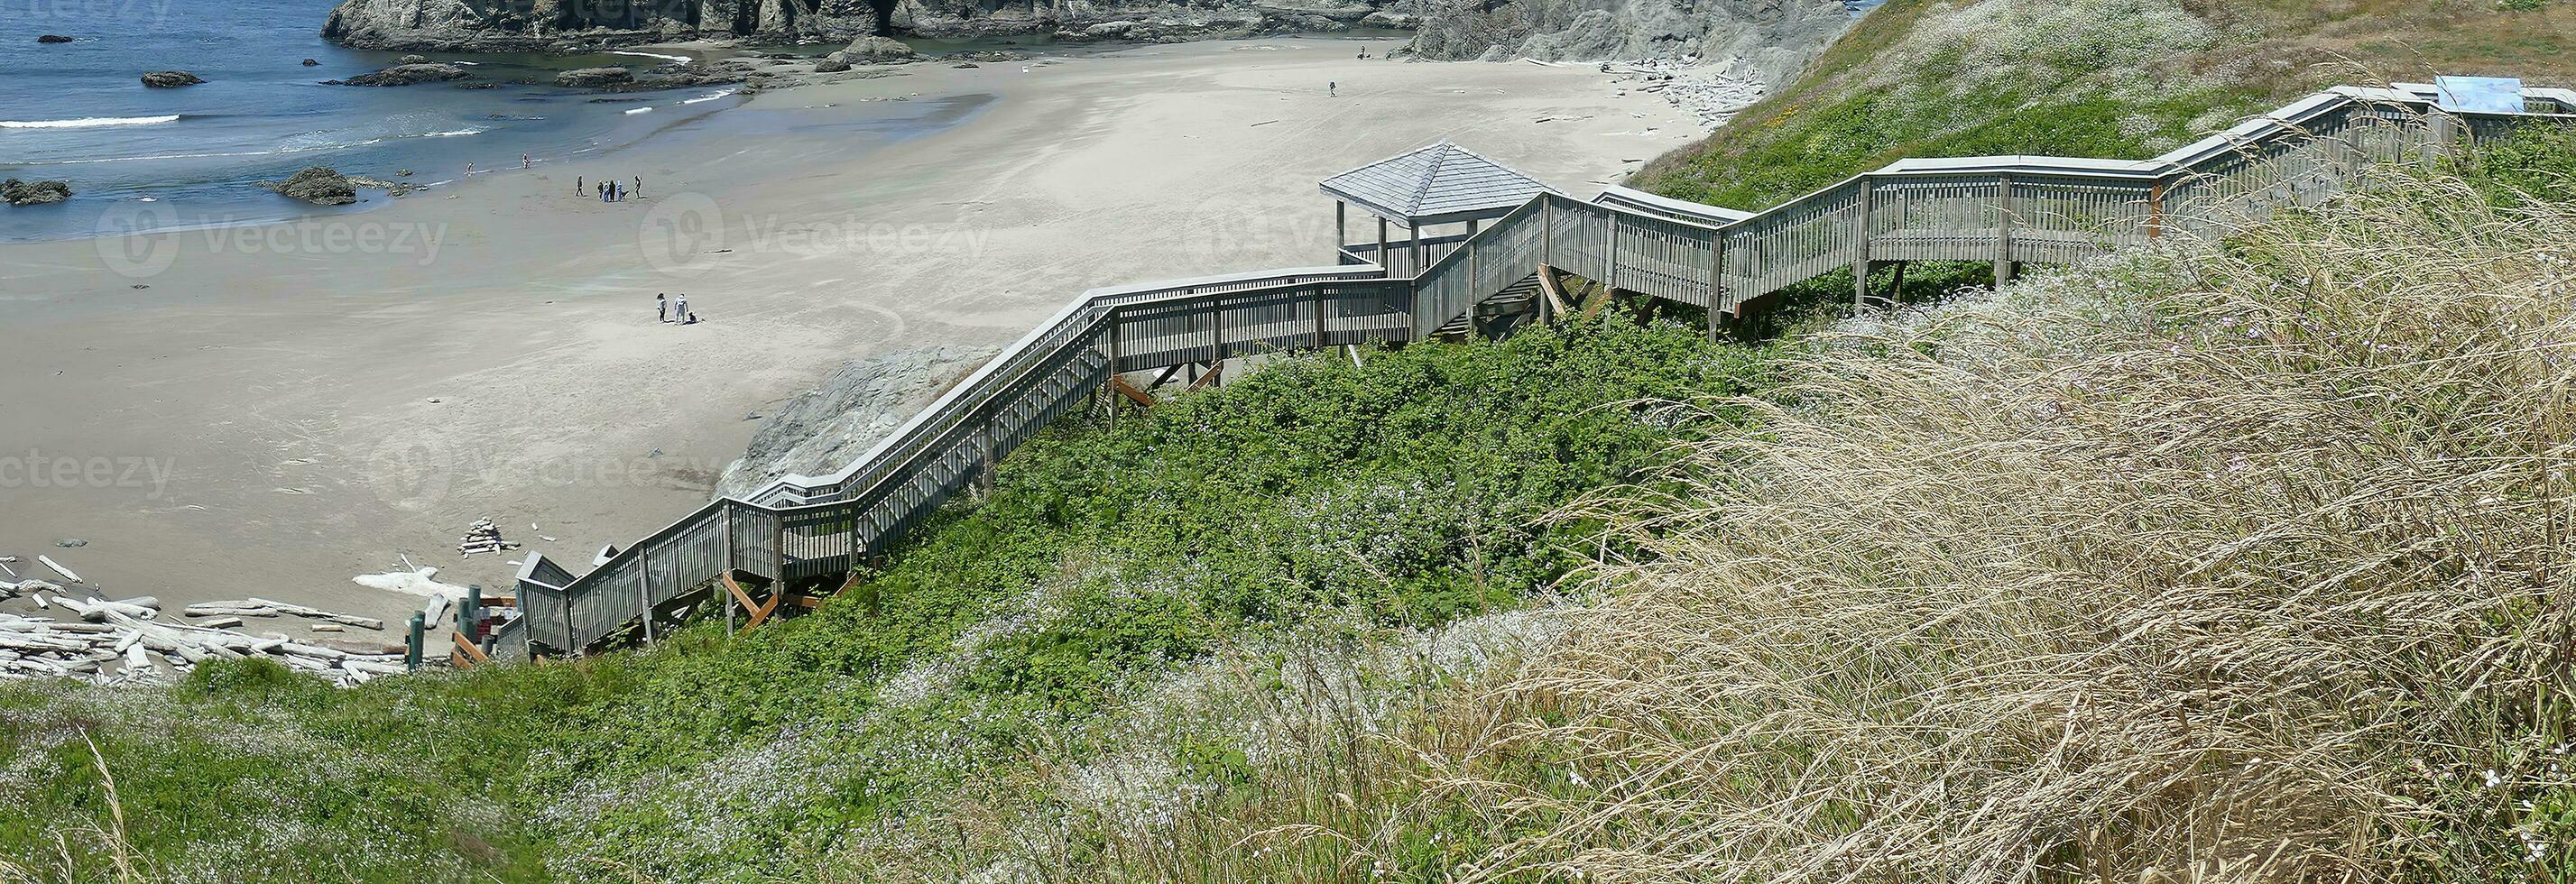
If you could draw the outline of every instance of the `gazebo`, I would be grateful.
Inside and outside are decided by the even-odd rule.
[[[1337,248],[1345,263],[1372,263],[1386,268],[1391,276],[1412,277],[1476,233],[1482,222],[1506,215],[1540,194],[1554,192],[1548,185],[1445,140],[1337,175],[1320,182],[1321,190],[1335,199]],[[1349,210],[1353,204],[1377,217],[1375,242],[1351,243],[1347,231]],[[1463,223],[1463,233],[1426,237],[1425,228]],[[1401,243],[1389,239],[1390,224],[1401,224],[1408,232]]]

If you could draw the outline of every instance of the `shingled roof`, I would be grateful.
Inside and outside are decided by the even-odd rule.
[[[1415,226],[1496,217],[1553,188],[1445,140],[1346,172],[1321,182],[1323,192],[1359,205],[1380,216]]]

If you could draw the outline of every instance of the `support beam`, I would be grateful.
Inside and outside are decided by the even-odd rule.
[[[1348,242],[1347,237],[1347,201],[1337,199],[1335,202],[1336,248],[1337,253],[1345,249]]]
[[[1555,318],[1575,311],[1566,301],[1554,267],[1542,264],[1537,273],[1542,295],[1542,322],[1551,321]]]
[[[1419,225],[1409,226],[1410,236],[1410,251],[1412,266],[1412,271],[1410,275],[1419,276],[1427,267],[1424,244],[1422,240],[1422,231]]]
[[[1224,373],[1225,363],[1222,359],[1211,365],[1207,373],[1202,376],[1188,387],[1186,392],[1195,392],[1212,384],[1218,384]]]

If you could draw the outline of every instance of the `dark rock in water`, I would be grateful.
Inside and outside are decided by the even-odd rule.
[[[415,174],[413,170],[407,168],[396,170],[395,174],[399,177],[409,177]]]
[[[357,201],[356,186],[349,178],[334,170],[319,166],[306,168],[283,182],[260,182],[262,186],[288,197],[319,205],[346,205]]]
[[[468,90],[482,90],[495,89],[499,88],[500,84],[489,82],[469,82],[467,83],[459,83],[453,88]]]
[[[74,42],[74,38],[69,36],[50,34],[44,34],[37,37],[37,42],[41,44],[57,44]]]
[[[413,54],[402,56],[396,60],[395,65],[431,64],[434,60],[422,55]]]
[[[816,62],[815,72],[820,73],[831,73],[851,71],[852,65],[836,55],[828,56]]]
[[[627,85],[634,81],[633,71],[623,67],[597,67],[566,71],[557,75],[556,84],[568,88],[607,88]]]
[[[308,58],[302,61],[300,65],[307,67],[315,67],[320,65],[319,60]]]
[[[0,182],[0,200],[12,206],[26,206],[59,203],[69,199],[71,192],[67,182],[56,180],[24,182],[14,177]]]
[[[326,81],[326,85],[377,87],[393,87],[464,79],[470,75],[464,68],[446,63],[431,62],[415,64],[398,64],[373,73],[361,75],[343,80]]]
[[[952,67],[962,69],[971,69],[980,68],[980,65],[974,62],[962,62],[952,65]]]
[[[205,81],[189,72],[181,71],[161,71],[143,74],[140,81],[147,87],[160,88],[173,88],[204,83]]]

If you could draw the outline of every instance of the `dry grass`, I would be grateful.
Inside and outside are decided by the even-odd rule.
[[[2576,643],[2576,209],[2496,210],[2456,183],[2412,183],[2308,221],[2250,230],[2226,254],[2142,259],[2029,283],[2004,298],[1886,321],[1824,341],[1795,373],[1806,382],[1764,404],[1764,430],[1696,445],[1684,495],[1616,509],[1639,552],[1603,564],[1615,597],[1505,691],[1478,700],[1516,723],[1473,757],[1566,757],[1573,788],[1551,788],[1471,760],[1453,767],[1442,794],[1502,813],[1525,832],[1455,878],[1662,881],[2178,881],[2576,880],[2576,783],[2567,772]]]

